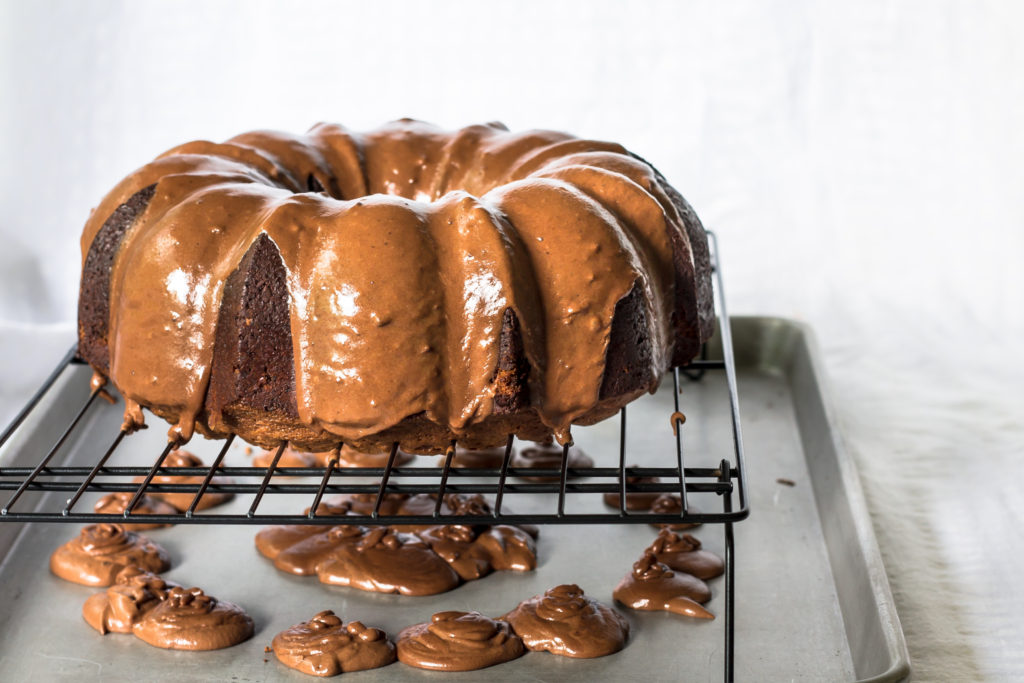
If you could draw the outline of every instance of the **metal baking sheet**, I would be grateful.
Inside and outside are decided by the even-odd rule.
[[[909,659],[856,474],[835,430],[813,340],[806,327],[778,318],[736,318],[733,322],[752,514],[736,527],[736,680],[849,681],[899,681],[909,677]],[[443,609],[474,609],[496,617],[525,599],[559,583],[576,582],[597,599],[610,603],[612,589],[656,533],[649,526],[551,526],[541,529],[538,570],[528,573],[500,572],[442,595],[415,598],[359,592],[279,573],[253,549],[254,527],[193,525],[148,532],[170,551],[175,565],[167,577],[245,606],[257,624],[254,639],[226,650],[196,653],[159,650],[129,636],[99,636],[80,619],[81,604],[96,590],[60,581],[47,571],[49,553],[79,530],[77,524],[0,524],[0,678],[7,680],[297,681],[310,679],[283,666],[264,650],[276,633],[326,608],[394,633]],[[572,660],[538,652],[493,669],[454,675],[466,681],[498,677],[510,681],[660,680],[722,681],[722,622],[689,620],[674,615],[625,611],[633,627],[630,642],[623,652],[595,660]],[[684,385],[682,401],[686,416],[687,466],[712,466],[732,454],[725,379],[711,374],[704,381]],[[628,464],[672,466],[671,384],[629,406]],[[16,453],[35,452],[58,438],[51,425],[65,424],[88,391],[87,369],[70,369],[17,437],[0,452],[0,464],[16,466]],[[93,463],[120,421],[120,408],[104,405],[66,449],[65,464]],[[574,432],[575,440],[602,466],[617,466],[618,428],[615,419]],[[110,464],[150,464],[164,436],[159,425],[125,442]],[[426,680],[445,676],[396,664],[380,670],[343,675],[347,681]],[[505,504],[517,512],[543,511],[554,504],[550,497],[508,495]],[[707,548],[722,554],[723,527],[710,524],[694,531]],[[265,500],[260,510],[290,512],[309,501],[276,494]],[[599,495],[569,496],[566,511],[600,510]],[[210,461],[216,455],[217,443],[197,439],[187,447]],[[717,496],[695,494],[691,503],[704,510],[720,509]],[[248,464],[243,443],[230,450],[225,465]],[[722,579],[715,579],[710,610],[723,612]],[[244,513],[249,500],[236,499],[233,511]],[[91,506],[94,496],[78,504]]]

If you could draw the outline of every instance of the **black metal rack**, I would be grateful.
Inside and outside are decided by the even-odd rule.
[[[441,467],[396,467],[398,444],[394,444],[383,468],[337,468],[333,461],[316,468],[277,467],[287,444],[281,444],[268,467],[227,467],[222,464],[235,436],[228,437],[210,467],[172,468],[162,466],[175,445],[169,443],[150,467],[106,466],[108,461],[130,432],[120,430],[92,466],[50,466],[101,395],[94,389],[50,448],[33,467],[0,467],[0,491],[13,491],[0,510],[0,522],[134,522],[181,524],[352,524],[367,525],[460,523],[465,524],[723,524],[725,541],[724,677],[733,680],[735,563],[733,525],[749,515],[732,339],[724,298],[717,240],[709,231],[722,359],[708,360],[706,346],[698,360],[672,370],[674,413],[668,417],[675,433],[675,463],[666,467],[627,467],[627,409],[620,410],[618,467],[568,468],[569,445],[564,446],[560,468],[547,470],[510,467],[513,436],[508,437],[502,467],[493,469],[452,467],[453,441]],[[721,371],[727,386],[735,460],[724,459],[715,467],[685,467],[680,390],[681,381],[702,381],[707,373]],[[365,515],[333,516],[316,513],[319,504],[326,494],[375,494],[373,512]],[[0,447],[7,443],[71,365],[82,364],[72,348],[0,438]],[[139,514],[131,512],[146,492],[192,493],[191,507],[179,514]],[[680,514],[659,514],[626,510],[626,494],[635,492],[679,494],[683,507]],[[435,494],[436,504],[432,515],[385,515],[380,512],[386,494]],[[492,515],[453,517],[444,513],[443,496],[449,493],[493,495]],[[102,514],[74,509],[86,492],[133,492],[133,497],[124,514]],[[557,497],[557,505],[551,513],[511,514],[502,509],[507,493],[549,494]],[[226,514],[213,511],[195,512],[202,496],[216,491],[253,496],[246,514]],[[268,494],[305,494],[312,497],[308,514],[259,514],[259,506]],[[573,495],[619,493],[619,509],[601,513],[566,513],[566,498]],[[18,504],[26,492],[64,492],[69,495],[61,509],[18,509]],[[721,511],[693,511],[688,500],[689,493],[716,493],[721,498]],[[153,483],[158,474],[203,477],[200,483]],[[542,476],[557,478],[550,482],[525,482],[512,479]],[[281,477],[319,477],[319,483],[301,483]],[[630,483],[630,477],[658,477],[658,483]],[[356,483],[355,478],[373,477],[378,483]],[[230,484],[214,477],[232,477]]]

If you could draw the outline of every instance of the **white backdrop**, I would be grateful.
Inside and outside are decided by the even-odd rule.
[[[820,335],[849,441],[857,457],[918,674],[922,680],[1023,677],[1024,597],[1017,570],[1024,557],[1024,463],[1024,363],[1020,358],[1024,300],[1024,5],[1007,2],[692,2],[457,2],[317,3],[232,2],[118,3],[0,3],[0,423],[6,419],[73,340],[80,257],[78,235],[89,210],[118,179],[170,146],[193,138],[222,139],[253,127],[300,131],[322,119],[361,129],[406,115],[453,127],[500,118],[513,129],[545,127],[621,142],[658,166],[720,236],[733,312],[783,315],[809,321]]]

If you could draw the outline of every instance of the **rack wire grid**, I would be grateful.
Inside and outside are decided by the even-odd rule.
[[[222,463],[235,437],[227,437],[210,467],[163,467],[163,463],[177,444],[168,443],[150,467],[108,466],[107,462],[131,432],[121,429],[92,466],[51,466],[102,393],[95,387],[53,444],[32,467],[0,467],[0,491],[13,491],[0,510],[0,522],[227,524],[391,525],[396,524],[722,524],[725,530],[724,680],[733,681],[734,641],[735,557],[733,525],[749,516],[735,366],[728,313],[726,309],[717,238],[709,231],[716,310],[723,358],[709,361],[706,345],[697,360],[671,370],[675,413],[669,416],[675,435],[674,462],[664,467],[627,467],[627,408],[619,410],[618,467],[569,467],[569,444],[564,445],[559,469],[512,468],[513,434],[508,436],[501,468],[470,468],[452,466],[456,443],[451,442],[440,467],[397,467],[398,443],[392,445],[385,467],[365,468],[338,467],[332,459],[322,467],[278,467],[287,443],[279,444],[268,467],[226,467]],[[707,372],[723,371],[727,388],[734,460],[722,459],[717,467],[684,467],[684,416],[680,411],[680,383],[703,381]],[[11,439],[70,366],[84,365],[73,346],[0,437],[0,449]],[[432,494],[437,500],[431,515],[389,515],[380,513],[387,494]],[[363,494],[375,499],[371,513],[336,516],[317,512],[326,494]],[[134,512],[145,493],[192,493],[189,508],[177,514],[141,514]],[[554,512],[513,515],[502,508],[507,493],[549,494],[558,497]],[[84,493],[132,492],[133,496],[122,515],[75,510]],[[632,493],[679,494],[682,511],[668,514],[627,510],[627,495]],[[446,493],[494,495],[490,514],[452,516],[443,505]],[[227,514],[204,510],[197,514],[200,499],[209,492],[253,495],[246,514]],[[307,514],[260,514],[259,507],[267,494],[305,494],[312,497]],[[567,496],[618,494],[618,510],[601,513],[566,513]],[[16,506],[28,491],[71,493],[60,509],[40,509],[44,504]],[[721,511],[695,511],[689,503],[690,493],[715,493],[721,498]],[[193,483],[154,483],[155,477],[170,475],[200,478]],[[319,477],[319,484],[293,482],[289,477]],[[511,481],[522,477],[551,477],[549,482]],[[353,483],[353,479],[371,477],[378,483]],[[655,478],[659,481],[635,482],[634,478]]]

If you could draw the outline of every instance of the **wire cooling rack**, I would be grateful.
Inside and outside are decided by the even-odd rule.
[[[722,358],[709,359],[706,345],[697,360],[671,371],[675,412],[665,417],[674,426],[674,450],[662,467],[627,467],[628,409],[619,411],[618,467],[569,467],[570,445],[563,447],[560,467],[547,469],[511,467],[513,436],[509,435],[501,468],[469,468],[452,466],[456,442],[452,442],[440,467],[397,467],[398,443],[393,444],[384,467],[370,468],[337,467],[334,461],[315,468],[278,467],[287,443],[279,445],[268,467],[230,467],[222,465],[235,436],[227,437],[212,464],[201,467],[163,467],[175,445],[167,443],[151,466],[110,466],[106,464],[131,433],[120,429],[107,445],[90,444],[103,454],[90,466],[50,466],[66,449],[101,395],[99,389],[92,390],[48,450],[29,457],[20,454],[17,460],[35,465],[0,467],[0,491],[12,491],[0,509],[0,522],[227,524],[311,524],[334,525],[447,524],[723,524],[725,540],[725,680],[732,680],[734,652],[734,550],[733,525],[749,515],[733,346],[724,295],[717,238],[709,232]],[[722,381],[726,382],[734,459],[723,459],[714,467],[685,467],[684,418],[678,400],[682,382]],[[10,441],[15,446],[19,430],[70,367],[83,364],[72,348],[0,437],[0,450]],[[432,514],[396,516],[380,512],[389,494],[432,494],[436,502]],[[369,513],[338,516],[317,513],[321,501],[327,494],[361,494],[375,501]],[[177,514],[140,514],[133,511],[146,493],[192,494],[189,508]],[[631,493],[677,494],[681,501],[681,512],[668,514],[627,510],[627,495]],[[128,492],[134,495],[123,514],[103,514],[79,509],[83,494]],[[446,494],[484,494],[492,501],[490,514],[452,516],[443,501]],[[502,507],[507,494],[546,494],[552,497],[553,510],[544,513],[512,514]],[[197,511],[202,496],[213,493],[231,493],[252,498],[245,514],[228,514],[211,510]],[[267,496],[298,493],[309,496],[308,514],[260,513],[260,506]],[[618,494],[618,509],[599,513],[566,512],[566,500],[572,496]],[[697,511],[689,504],[689,493],[714,493],[720,496],[721,510]],[[154,479],[165,475],[194,476],[193,483],[162,483]],[[26,492],[59,492],[64,494],[26,499]],[[296,482],[293,477],[318,477],[318,483]],[[526,478],[549,477],[550,482],[522,481]],[[633,482],[633,478],[658,478],[657,482]]]

